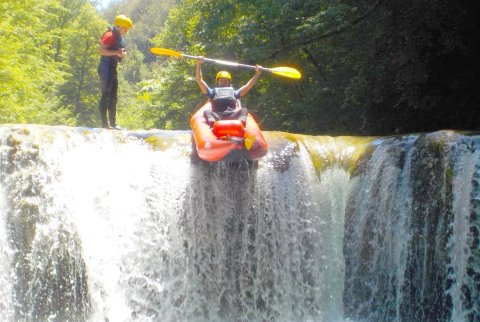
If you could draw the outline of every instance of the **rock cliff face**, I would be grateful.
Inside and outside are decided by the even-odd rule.
[[[202,163],[192,156],[190,132],[152,131],[110,131],[94,129],[24,125],[1,125],[0,133],[0,320],[5,321],[146,321],[424,321],[471,321],[479,319],[480,251],[479,233],[480,227],[480,137],[447,131],[387,138],[317,137],[275,132],[265,132],[270,147],[268,155],[254,163]]]

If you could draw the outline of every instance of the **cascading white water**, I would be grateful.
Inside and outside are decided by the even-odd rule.
[[[376,141],[378,145],[367,162],[360,166],[350,185],[349,199],[346,216],[345,252],[346,266],[344,303],[349,303],[344,313],[356,321],[476,321],[480,316],[480,264],[479,231],[480,227],[478,203],[480,192],[478,181],[480,174],[480,163],[479,138],[460,135],[450,132],[440,132],[421,136],[412,136],[400,139],[394,138]]]
[[[270,145],[270,153],[257,163],[208,164],[191,161],[190,133],[162,131],[143,132],[109,131],[59,127],[21,126],[0,126],[0,283],[0,318],[4,321],[353,321],[473,321],[479,318],[479,276],[480,138],[447,132],[391,138],[354,140],[299,136],[265,133]]]
[[[2,215],[10,228],[10,242],[6,240],[2,249],[23,256],[8,256],[23,280],[7,283],[14,290],[13,303],[6,302],[5,320],[154,321],[290,321],[298,319],[306,321],[342,320],[343,265],[341,242],[343,235],[343,213],[348,175],[344,169],[332,168],[318,178],[307,151],[302,147],[295,155],[285,156],[283,150],[256,164],[217,164],[191,163],[189,136],[166,148],[161,145],[173,134],[161,133],[161,144],[151,146],[139,134],[99,131],[86,134],[80,129],[30,127],[25,132],[4,130],[2,160],[6,170],[1,172],[7,200],[27,198],[24,189],[32,191],[29,211],[9,203]],[[8,277],[9,266],[4,265],[0,276]],[[17,232],[14,226],[28,225],[27,231]],[[287,159],[283,167],[277,159]],[[8,299],[8,288],[1,294]],[[60,294],[62,289],[70,295]]]
[[[480,199],[480,152],[478,139],[463,138],[460,145],[456,150],[454,167],[452,212],[454,216],[451,226],[452,236],[447,245],[452,261],[448,267],[452,286],[447,292],[452,301],[452,321],[473,321],[480,318]]]
[[[12,297],[11,299],[13,281],[14,277],[10,268],[12,255],[8,242],[7,234],[5,225],[6,221],[6,208],[7,206],[2,187],[0,184],[0,300],[0,320],[7,321],[13,315],[12,306]]]

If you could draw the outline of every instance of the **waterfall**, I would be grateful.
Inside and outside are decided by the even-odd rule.
[[[466,136],[444,131],[430,134],[378,140],[375,149],[358,167],[349,185],[349,198],[345,218],[345,232],[344,249],[346,270],[344,299],[346,315],[356,321],[477,321],[480,317],[480,285],[479,208],[480,188],[478,180],[480,176],[480,141],[478,136]]]
[[[479,290],[480,281],[479,218],[480,141],[477,136],[444,131],[430,134],[387,138],[317,137],[274,132],[265,132],[270,149],[266,157],[256,162],[206,164],[192,157],[190,132],[177,131],[124,131],[27,125],[2,125],[0,129],[0,318],[4,321],[380,321],[475,321],[480,317]]]
[[[8,243],[7,233],[5,227],[6,202],[3,191],[0,191],[0,222],[2,223],[0,226],[0,287],[0,295],[1,299],[0,304],[0,320],[7,321],[12,315],[12,297],[11,299],[13,281],[14,277],[10,270],[12,253]]]

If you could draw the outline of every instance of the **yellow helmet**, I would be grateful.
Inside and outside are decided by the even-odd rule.
[[[232,78],[230,73],[226,71],[219,71],[216,75],[216,80],[217,82],[219,78],[225,78],[230,80],[230,82]]]
[[[131,19],[127,17],[124,15],[118,15],[115,17],[114,24],[114,25],[118,27],[122,27],[131,28],[133,24]]]

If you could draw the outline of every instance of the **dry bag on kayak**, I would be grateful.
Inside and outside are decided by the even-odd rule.
[[[212,131],[216,137],[221,138],[227,136],[243,137],[244,132],[244,128],[243,123],[239,120],[218,120],[214,123]]]

